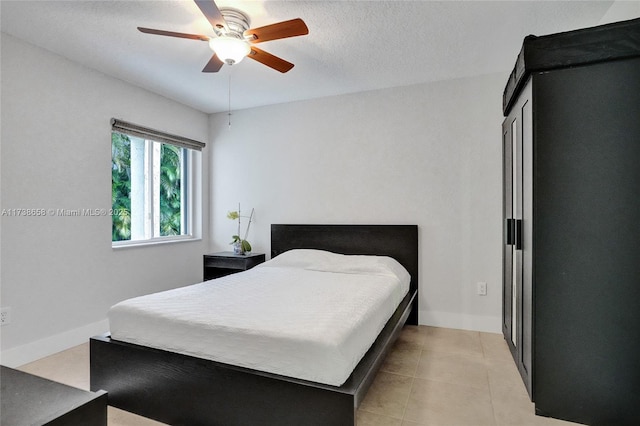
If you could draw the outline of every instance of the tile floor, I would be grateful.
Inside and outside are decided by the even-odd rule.
[[[422,326],[407,326],[392,351],[388,356],[358,411],[358,426],[505,426],[572,425],[573,423],[535,416],[533,404],[529,400],[502,335]],[[24,371],[83,389],[89,389],[89,347],[87,343],[20,367]],[[108,426],[142,426],[161,425],[159,423],[109,406],[108,411]]]

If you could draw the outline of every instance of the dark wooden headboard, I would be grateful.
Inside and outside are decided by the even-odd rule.
[[[317,249],[330,251],[336,253],[355,255],[378,255],[392,257],[405,267],[411,276],[410,292],[417,292],[407,324],[418,324],[418,225],[307,225],[285,224],[271,224],[271,254],[272,258],[286,251],[294,249]]]

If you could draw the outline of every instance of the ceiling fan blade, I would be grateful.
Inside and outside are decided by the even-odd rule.
[[[182,33],[153,29],[141,27],[137,27],[139,31],[150,34],[167,36],[174,37],[191,39],[205,41],[209,41],[209,37],[202,35],[198,35]]]
[[[196,4],[200,10],[210,23],[214,29],[218,29],[227,28],[227,24],[222,14],[217,6],[213,0],[194,0]]]
[[[213,55],[209,61],[203,69],[202,72],[213,73],[218,72],[221,68],[224,63],[218,58],[216,54],[213,54]]]
[[[294,64],[293,64],[253,46],[251,46],[251,51],[247,57],[257,61],[282,73],[286,73],[294,67]]]
[[[249,29],[243,33],[246,36],[252,36],[253,38],[252,42],[257,43],[279,39],[304,35],[308,34],[309,32],[308,28],[302,19],[298,18],[273,24],[257,28]]]

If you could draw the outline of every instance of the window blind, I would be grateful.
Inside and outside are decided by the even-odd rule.
[[[205,143],[180,136],[167,133],[124,121],[115,118],[111,118],[112,130],[117,132],[140,137],[151,140],[170,144],[194,150],[201,151],[206,145]]]

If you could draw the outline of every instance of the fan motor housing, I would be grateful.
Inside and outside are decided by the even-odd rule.
[[[244,38],[243,33],[250,28],[250,19],[247,14],[238,9],[227,7],[221,7],[220,11],[224,18],[227,24],[228,30],[221,30],[218,35],[232,36],[238,38]]]

